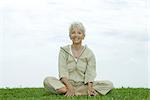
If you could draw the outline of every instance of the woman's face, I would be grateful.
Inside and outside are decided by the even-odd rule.
[[[84,39],[84,35],[85,36],[83,32],[82,34],[82,32],[79,28],[75,28],[71,31],[73,32],[70,34],[71,41],[72,39],[73,44],[81,44],[83,39]]]

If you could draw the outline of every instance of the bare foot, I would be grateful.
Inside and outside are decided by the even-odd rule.
[[[59,94],[65,94],[67,92],[67,88],[65,87],[61,88],[60,88],[56,90]]]

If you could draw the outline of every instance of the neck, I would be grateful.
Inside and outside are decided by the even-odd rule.
[[[76,50],[80,50],[82,47],[82,45],[80,44],[72,44],[72,48]]]

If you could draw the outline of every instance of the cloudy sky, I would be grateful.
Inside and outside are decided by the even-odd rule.
[[[150,80],[148,70],[150,74],[150,69],[148,63],[150,64],[148,51],[150,51],[150,47],[148,44],[150,41],[150,36],[147,34],[150,29],[150,22],[148,19],[150,15],[149,2],[145,0],[78,0],[1,0],[0,3],[0,87],[42,87],[42,82],[45,76],[53,76],[58,77],[57,66],[57,61],[58,57],[59,47],[71,43],[68,37],[68,29],[70,24],[74,21],[79,21],[83,23],[86,28],[86,37],[83,44],[87,44],[89,48],[91,48],[96,56],[97,64],[97,75],[96,80],[109,80],[113,82],[115,87],[150,87]]]

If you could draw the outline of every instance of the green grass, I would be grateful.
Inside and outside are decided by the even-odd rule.
[[[102,96],[94,96],[96,97],[82,96],[66,97],[62,95],[49,94],[44,88],[15,88],[9,89],[11,88],[6,88],[4,89],[0,89],[0,100],[150,100],[150,89],[142,88],[122,88],[114,89],[107,94],[108,95]]]

